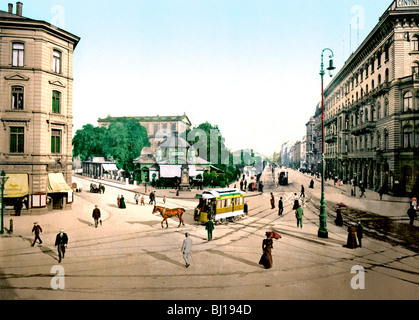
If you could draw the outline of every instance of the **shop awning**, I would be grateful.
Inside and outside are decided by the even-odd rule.
[[[4,195],[5,198],[18,198],[23,197],[29,194],[28,175],[29,174],[6,174],[6,177],[8,177],[8,179],[5,184]]]
[[[51,173],[49,174],[48,175],[48,193],[66,193],[71,192],[73,191],[71,187],[66,182],[62,173]]]
[[[106,171],[117,171],[119,170],[115,164],[102,164],[103,169]]]

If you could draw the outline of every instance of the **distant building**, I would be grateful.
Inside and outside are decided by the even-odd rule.
[[[81,38],[43,21],[23,17],[23,3],[16,2],[16,12],[13,12],[13,4],[9,4],[8,11],[0,11],[0,139],[0,171],[4,171],[9,178],[6,184],[5,193],[6,208],[10,208],[15,202],[25,200],[29,207],[27,212],[24,207],[23,213],[38,214],[51,210],[71,208],[73,195],[70,187],[72,179],[72,128],[73,52]]]
[[[150,142],[152,150],[156,150],[159,144],[164,141],[166,137],[170,136],[172,133],[176,132],[180,134],[190,129],[192,125],[189,119],[186,114],[176,116],[127,116],[126,119],[135,119],[147,130],[148,138]],[[123,117],[113,117],[109,116],[106,118],[102,118],[98,119],[98,123],[99,127],[104,127],[108,128],[111,123],[120,121]]]

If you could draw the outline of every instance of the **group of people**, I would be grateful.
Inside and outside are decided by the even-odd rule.
[[[60,229],[58,234],[56,236],[55,242],[54,246],[57,247],[58,251],[58,261],[60,264],[62,260],[65,256],[65,252],[68,244],[68,236],[64,231],[63,229]],[[39,222],[34,222],[34,225],[31,232],[35,234],[34,242],[33,240],[32,246],[34,246],[37,240],[38,242],[39,240],[39,244],[42,244],[42,239],[41,241],[40,235],[43,231],[41,226],[37,223]]]

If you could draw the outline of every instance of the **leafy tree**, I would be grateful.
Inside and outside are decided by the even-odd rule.
[[[85,124],[81,130],[77,130],[75,135],[72,141],[73,147],[73,157],[80,156],[81,161],[86,161],[90,156],[99,155],[105,155],[104,147],[105,147],[103,143],[105,139],[106,135],[106,128],[102,127],[95,127],[91,124]]]
[[[90,156],[99,155],[114,159],[118,167],[128,172],[132,172],[134,167],[133,160],[141,155],[142,148],[150,146],[146,129],[140,125],[138,121],[134,119],[121,118],[116,122],[110,123],[108,130],[104,127],[95,127],[90,124],[83,126],[82,130],[77,131],[73,139],[73,157],[80,156],[81,161],[86,161]]]
[[[105,143],[105,152],[108,157],[112,157],[115,161],[118,167],[130,173],[134,169],[133,160],[141,155],[141,152],[144,147],[149,147],[150,145],[147,135],[146,129],[140,125],[138,121],[134,119],[121,118],[118,122],[111,123],[108,128]]]

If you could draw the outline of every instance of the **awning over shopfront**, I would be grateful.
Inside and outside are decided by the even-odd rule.
[[[66,182],[62,173],[52,173],[48,174],[48,193],[64,193],[73,192],[72,188]]]
[[[20,198],[25,196],[29,194],[28,174],[6,174],[6,177],[8,177],[8,179],[5,184],[4,197],[7,198]]]
[[[119,170],[115,164],[102,164],[103,169],[106,171],[117,171]]]

